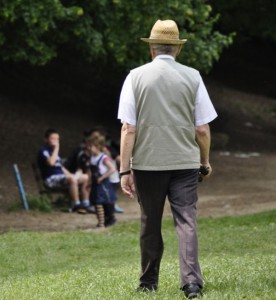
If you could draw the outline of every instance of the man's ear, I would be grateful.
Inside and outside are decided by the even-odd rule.
[[[176,56],[178,56],[181,52],[182,49],[182,45],[180,45],[177,52]]]
[[[151,45],[149,45],[151,55],[152,61],[155,57],[155,52],[153,48],[152,49]]]

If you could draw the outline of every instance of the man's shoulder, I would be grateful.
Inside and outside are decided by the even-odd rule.
[[[200,72],[196,69],[186,65],[182,64],[181,63],[176,61],[177,60],[170,59],[165,61],[170,63],[169,64],[183,71],[188,72],[194,75],[195,76],[200,76]],[[155,60],[135,68],[130,71],[130,73],[137,73],[145,71],[148,69],[153,67],[160,62],[162,62],[162,60],[160,59],[155,59]]]
[[[200,74],[200,72],[196,69],[186,65],[180,63],[176,61],[175,60],[175,65],[187,72],[189,72],[199,76]]]
[[[149,62],[145,64],[135,68],[130,71],[130,73],[134,73],[139,72],[150,67],[151,67],[152,63],[153,62]]]
[[[199,71],[196,69],[186,65],[182,64],[176,61],[175,68],[177,71],[178,72],[184,76],[182,77],[189,78],[189,80],[191,80],[198,86],[201,80],[201,76]]]

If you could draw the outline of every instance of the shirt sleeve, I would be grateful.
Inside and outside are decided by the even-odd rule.
[[[195,107],[195,124],[196,126],[200,126],[209,123],[214,120],[217,116],[217,114],[209,96],[209,95],[203,81],[201,77],[200,76],[200,81],[198,89],[196,94]]]
[[[118,119],[120,119],[122,124],[123,123],[128,123],[128,124],[136,126],[136,113],[135,98],[132,87],[131,72],[126,78],[121,91],[119,104],[118,115]]]
[[[47,160],[50,156],[50,154],[48,150],[43,150],[41,154],[42,154],[43,159]]]

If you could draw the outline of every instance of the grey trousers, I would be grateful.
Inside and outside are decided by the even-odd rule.
[[[196,222],[196,211],[197,195],[198,173],[198,169],[191,169],[189,170],[155,171],[147,171],[133,170],[137,195],[141,210],[141,230],[140,237],[141,259],[141,267],[140,286],[153,287],[157,288],[158,284],[159,270],[164,247],[161,229],[162,218],[166,196],[168,196],[178,237],[179,249],[181,288],[188,283],[193,282],[203,286],[202,276],[200,266],[198,260],[198,246]]]

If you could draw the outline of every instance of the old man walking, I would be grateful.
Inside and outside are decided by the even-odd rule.
[[[209,161],[210,137],[210,131],[208,123],[215,119],[217,115],[198,71],[174,61],[186,40],[180,39],[177,24],[173,20],[158,21],[154,24],[149,38],[141,38],[144,42],[149,43],[152,62],[132,70],[125,80],[121,93],[118,116],[122,123],[121,142],[121,165],[120,170],[122,191],[131,199],[136,191],[141,210],[141,232],[140,236],[141,258],[141,271],[139,291],[157,291],[160,265],[163,252],[163,243],[161,227],[165,198],[169,200],[179,241],[179,252],[181,283],[180,288],[188,299],[199,297],[203,286],[203,280],[198,258],[198,247],[196,221],[197,188],[199,168],[203,166],[209,169],[208,178],[212,171]]]

